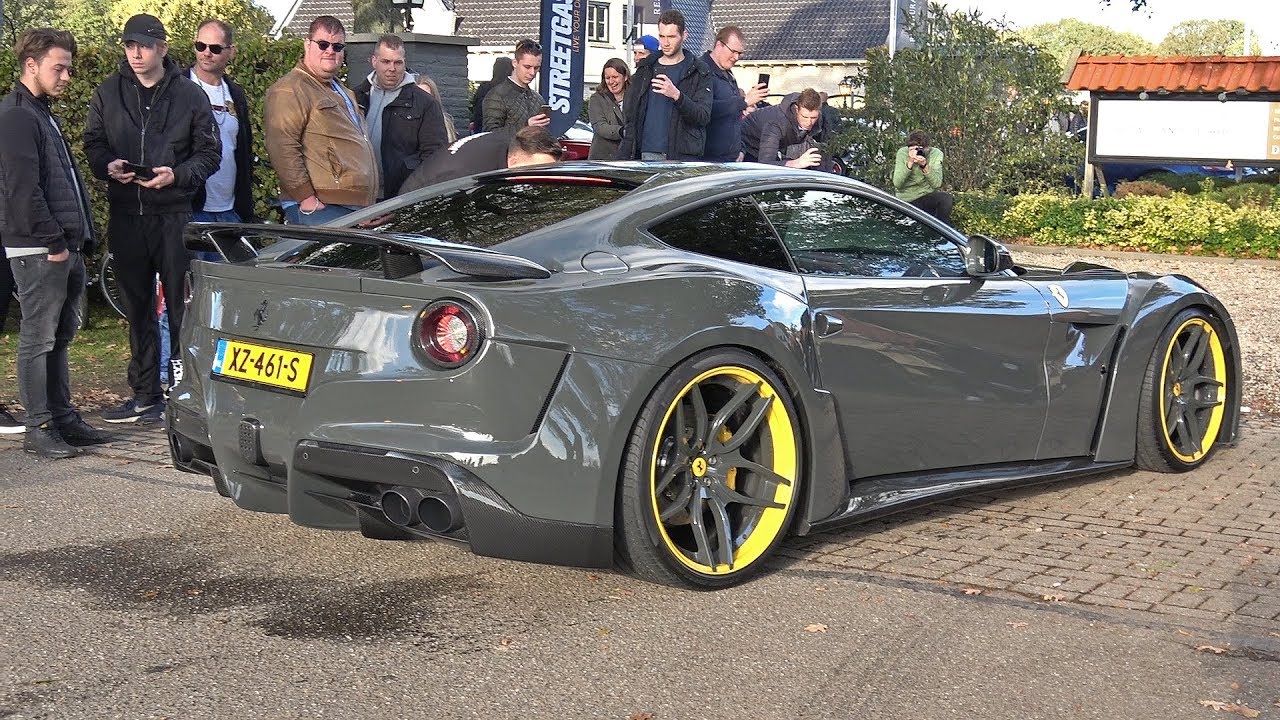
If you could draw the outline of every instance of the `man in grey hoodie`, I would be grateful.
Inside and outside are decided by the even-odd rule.
[[[439,101],[416,85],[417,76],[406,71],[404,44],[397,35],[381,35],[371,57],[372,71],[362,83],[354,89],[359,105],[365,114],[370,142],[377,152],[381,173],[382,185],[377,196],[379,200],[395,196],[401,184],[415,169],[432,155],[449,144],[443,112]]]
[[[797,168],[812,168],[825,170],[827,162],[818,147],[825,131],[821,109],[823,104],[819,94],[811,87],[785,96],[779,104],[759,110],[748,116],[742,131],[743,160]]]

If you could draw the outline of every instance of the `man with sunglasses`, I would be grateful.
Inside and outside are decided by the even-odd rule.
[[[513,70],[507,81],[498,83],[485,95],[483,103],[483,129],[489,131],[508,128],[513,132],[525,126],[547,127],[552,119],[542,109],[545,100],[529,87],[540,71],[542,59],[542,50],[539,44],[530,39],[522,39],[515,46]]]
[[[195,197],[194,220],[200,222],[255,222],[253,194],[253,136],[247,97],[243,89],[226,74],[226,68],[235,59],[234,32],[232,27],[218,19],[206,19],[198,27],[194,43],[195,61],[187,74],[207,95],[222,145],[221,165]]]
[[[207,97],[168,55],[167,33],[161,21],[150,14],[136,14],[125,22],[122,39],[126,56],[119,69],[98,87],[91,102],[83,143],[90,169],[97,178],[110,181],[108,195],[110,209],[108,232],[115,276],[122,295],[130,328],[131,359],[127,376],[134,395],[121,406],[103,411],[103,420],[115,423],[135,422],[159,423],[164,409],[160,378],[160,346],[158,339],[155,282],[158,273],[165,290],[171,347],[178,347],[184,304],[182,295],[189,257],[183,243],[184,226],[191,221],[196,194],[218,168],[223,155]],[[177,381],[182,375],[180,355],[170,362],[170,376]]]
[[[268,155],[281,183],[283,204],[288,222],[315,226],[374,203],[380,184],[377,160],[354,94],[336,79],[346,46],[344,25],[336,17],[326,15],[316,18],[310,25],[303,56],[293,69],[269,88],[264,107],[264,128]]]

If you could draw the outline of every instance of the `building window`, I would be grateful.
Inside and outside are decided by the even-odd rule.
[[[588,7],[587,28],[587,40],[597,42],[608,42],[608,23],[609,5],[602,3],[589,3]]]

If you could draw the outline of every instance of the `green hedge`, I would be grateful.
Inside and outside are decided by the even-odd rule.
[[[255,174],[256,184],[254,192],[256,210],[260,216],[266,216],[271,202],[278,198],[279,184],[274,172],[266,165],[266,153],[262,125],[262,100],[271,84],[291,69],[302,55],[302,40],[295,38],[276,40],[258,37],[248,37],[237,41],[237,58],[228,71],[246,90],[255,132],[255,155],[261,160]],[[95,223],[100,237],[106,239],[107,204],[105,196],[106,182],[94,179],[88,169],[83,153],[83,135],[90,101],[97,86],[118,68],[124,56],[120,45],[81,46],[76,58],[73,79],[66,93],[55,101],[54,108],[89,187]],[[0,68],[11,68],[0,80],[0,95],[9,94],[16,80],[16,65],[11,46],[0,48]],[[170,55],[186,68],[194,60],[191,46],[171,46]]]
[[[1259,183],[1246,190],[1239,186],[1222,191],[1191,194],[1176,191],[1168,197],[1135,195],[1120,199],[1090,200],[1059,195],[1027,194],[1010,197],[996,197],[970,193],[958,194],[954,216],[957,227],[967,233],[982,233],[1001,240],[1087,248],[1104,248],[1161,253],[1259,258],[1280,258],[1280,189]]]

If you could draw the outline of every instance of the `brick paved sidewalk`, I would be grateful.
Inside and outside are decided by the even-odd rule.
[[[1203,468],[1182,475],[1127,471],[1049,485],[979,495],[903,513],[841,531],[794,539],[783,550],[784,555],[821,566],[934,580],[984,592],[1009,592],[1047,602],[1069,602],[1153,612],[1175,619],[1226,621],[1272,632],[1280,630],[1280,428],[1264,425],[1246,428],[1239,446],[1219,451]]]
[[[1178,475],[1128,471],[1061,483],[978,495],[902,513],[841,531],[790,540],[780,551],[784,557],[825,568],[931,580],[989,593],[1009,592],[1047,602],[1067,602],[1151,612],[1176,620],[1227,621],[1270,632],[1280,631],[1280,425],[1255,422],[1246,425],[1240,445],[1223,450],[1198,471]],[[88,450],[95,455],[168,465],[168,448],[162,426],[99,425],[121,438],[116,442]],[[0,451],[20,446],[21,436],[0,436]]]

